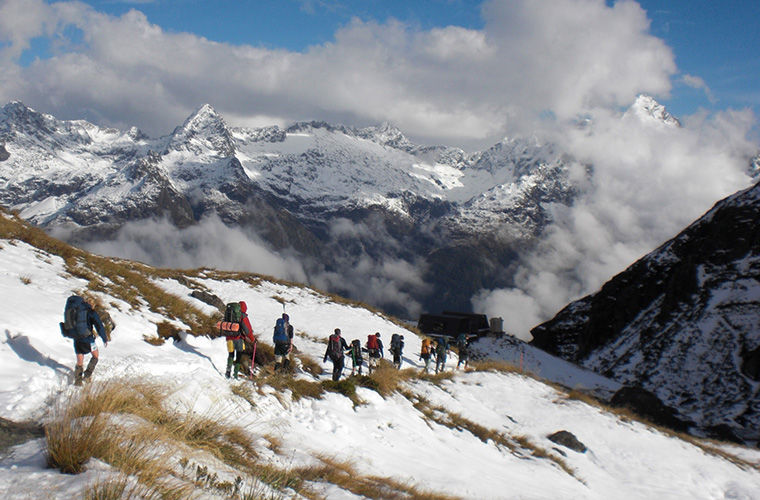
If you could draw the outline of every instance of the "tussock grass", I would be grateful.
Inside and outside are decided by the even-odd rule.
[[[315,377],[321,376],[324,372],[321,364],[318,363],[315,359],[310,356],[306,355],[299,354],[295,356],[300,362],[302,370],[307,373]]]
[[[340,460],[322,455],[316,457],[319,462],[311,466],[299,467],[294,471],[304,480],[334,484],[359,496],[370,498],[397,499],[446,500],[451,500],[457,497],[440,494],[423,490],[419,487],[384,477],[362,475],[351,462]]]
[[[142,485],[137,485],[131,484],[127,477],[120,476],[104,481],[99,481],[85,490],[82,495],[82,500],[132,500],[145,499],[150,500],[161,498],[156,492],[152,492]]]
[[[358,385],[372,389],[376,391],[385,398],[398,390],[402,383],[419,377],[418,370],[411,368],[400,370],[396,369],[389,361],[381,359],[376,369],[370,375],[356,377]]]
[[[167,388],[154,384],[134,381],[112,380],[96,385],[88,385],[69,399],[59,400],[46,427],[48,464],[67,473],[83,472],[87,460],[94,457],[107,462],[126,475],[135,477],[148,490],[140,490],[140,496],[176,500],[188,498],[195,485],[182,480],[168,458],[177,447],[209,453],[232,468],[252,470],[255,466],[258,456],[251,438],[244,429],[226,422],[219,416],[191,413],[183,414],[167,411],[163,404],[169,392]],[[117,482],[92,490],[87,494],[103,496],[119,491],[121,484]],[[218,483],[215,487],[228,486]]]
[[[325,389],[319,382],[293,377],[288,374],[278,373],[274,373],[255,380],[261,394],[264,385],[272,386],[277,392],[274,394],[280,394],[287,390],[291,391],[291,400],[297,401],[304,397],[308,398],[321,399]]]
[[[349,377],[337,381],[327,380],[321,382],[322,387],[327,391],[339,393],[350,399],[353,403],[354,407],[359,406],[366,403],[356,394],[356,385],[353,378]]]

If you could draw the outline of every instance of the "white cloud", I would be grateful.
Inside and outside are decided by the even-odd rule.
[[[554,221],[536,250],[524,256],[512,290],[482,291],[473,301],[475,307],[495,316],[504,316],[506,330],[528,340],[530,328],[551,317],[570,301],[598,290],[604,282],[679,232],[709,209],[718,200],[749,185],[749,158],[757,152],[757,145],[747,139],[755,119],[749,111],[720,113],[712,117],[696,116],[686,120],[683,127],[664,127],[635,113],[623,114],[599,111],[594,114],[590,125],[584,128],[568,128],[555,134],[554,139],[583,164],[593,165],[593,173],[579,198],[571,207],[555,206],[553,210]]]
[[[204,218],[198,224],[182,229],[176,227],[166,220],[146,220],[128,223],[121,228],[114,240],[91,243],[87,246],[88,250],[98,253],[136,260],[160,267],[186,268],[209,267],[227,270],[252,272],[300,282],[306,282],[306,274],[301,264],[293,258],[273,252],[263,243],[238,229],[227,227],[215,214]]]
[[[211,102],[221,113],[248,122],[264,115],[283,122],[315,118],[354,124],[392,122],[413,137],[447,144],[497,140],[507,130],[532,126],[532,119],[542,111],[550,110],[561,119],[585,113],[601,105],[626,105],[639,92],[667,94],[675,67],[671,51],[662,41],[648,34],[648,18],[635,2],[619,2],[608,8],[603,0],[555,0],[549,9],[543,1],[491,1],[483,4],[484,30],[474,30],[453,26],[425,31],[392,20],[383,24],[355,20],[335,34],[335,40],[300,53],[218,43],[192,34],[166,32],[135,10],[114,18],[79,3],[61,2],[48,6],[38,1],[24,13],[23,30],[10,21],[0,25],[0,38],[14,42],[3,50],[6,60],[13,60],[46,25],[52,38],[65,39],[72,25],[81,30],[82,44],[61,47],[61,53],[23,69],[14,64],[15,73],[0,82],[0,100],[20,99],[38,109],[65,118],[80,118],[86,109],[90,118],[109,125],[136,125],[153,134],[167,133],[202,103]],[[4,8],[10,12],[10,19],[20,18],[27,1],[7,0]]]
[[[685,74],[681,76],[680,81],[684,84],[690,87],[703,91],[711,103],[716,103],[716,99],[712,91],[706,83],[702,78],[694,75]]]

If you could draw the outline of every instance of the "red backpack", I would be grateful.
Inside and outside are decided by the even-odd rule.
[[[379,349],[379,345],[378,343],[377,336],[373,334],[368,336],[367,347],[369,349]]]

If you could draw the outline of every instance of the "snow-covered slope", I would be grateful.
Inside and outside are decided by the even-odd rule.
[[[554,318],[532,330],[535,345],[625,384],[642,385],[708,433],[725,436],[733,432],[738,438],[753,442],[760,439],[760,327],[757,320],[760,303],[760,241],[757,229],[760,222],[760,183],[724,200],[677,236],[637,262],[604,285],[600,291],[569,305]]]
[[[67,295],[90,287],[116,325],[91,383],[93,388],[122,377],[169,385],[173,410],[193,417],[206,415],[241,426],[257,446],[261,465],[283,471],[326,461],[351,464],[356,476],[394,479],[397,492],[386,496],[407,497],[408,485],[449,498],[623,498],[760,498],[760,451],[720,444],[720,452],[734,454],[733,462],[701,447],[575,399],[535,379],[510,371],[458,372],[449,378],[427,379],[411,377],[385,398],[373,389],[357,386],[358,406],[339,393],[327,392],[320,398],[304,397],[296,401],[266,384],[242,397],[247,381],[229,381],[221,373],[226,354],[223,341],[189,334],[184,341],[153,346],[142,339],[155,335],[157,324],[168,320],[184,330],[191,327],[156,311],[153,299],[134,297],[128,301],[85,279],[70,273],[80,254],[65,250],[65,259],[7,235],[0,239],[0,331],[3,337],[0,346],[0,417],[48,423],[57,402],[70,400],[82,390],[68,385],[74,358],[71,342],[61,337],[57,327]],[[224,300],[247,300],[255,333],[266,343],[274,320],[286,306],[297,331],[296,344],[303,356],[321,362],[326,335],[339,326],[349,340],[379,330],[386,339],[395,331],[406,334],[405,365],[418,368],[419,338],[392,322],[356,305],[344,303],[307,288],[211,271],[192,272],[184,276],[137,266],[128,278],[142,273],[163,290],[193,308],[215,315],[216,309],[189,296],[190,289],[200,287]],[[79,497],[84,489],[120,475],[117,465],[91,459],[82,475],[71,476],[46,467],[43,437],[4,451],[0,460],[0,496],[11,499],[38,497],[42,491],[48,499]],[[220,480],[234,480],[236,472],[217,460],[200,461],[204,455],[193,455],[194,464],[207,466],[206,475],[191,478],[197,498],[229,498],[210,483],[197,480],[213,473]],[[329,498],[359,498],[363,495],[326,478],[308,480],[310,490]],[[546,436],[561,430],[572,432],[587,448],[583,454],[552,442]],[[265,497],[303,497],[291,486],[268,482]],[[164,462],[180,478],[188,463],[179,455],[165,455]],[[110,286],[121,282],[111,268],[109,278],[97,282]],[[308,382],[316,379],[300,370],[293,377]]]

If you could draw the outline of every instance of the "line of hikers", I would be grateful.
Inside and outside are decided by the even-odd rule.
[[[64,321],[59,324],[63,336],[73,339],[77,361],[74,373],[74,382],[77,386],[91,377],[99,358],[93,327],[107,348],[108,340],[103,323],[95,310],[93,301],[73,294],[67,300],[64,312]],[[225,374],[225,378],[244,376],[252,378],[258,342],[248,318],[246,301],[226,303],[224,320],[217,323],[220,335],[224,336],[228,353]],[[364,360],[363,353],[367,353],[369,374],[376,368],[379,360],[384,358],[384,348],[379,331],[369,335],[363,347],[359,339],[354,339],[349,346],[341,335],[341,330],[337,327],[329,338],[323,360],[323,364],[329,358],[333,364],[332,380],[339,380],[343,372],[346,356],[351,357],[352,365],[351,375],[362,375]],[[294,333],[288,314],[284,313],[276,320],[273,332],[275,371],[285,371],[289,369]],[[429,373],[431,359],[435,359],[435,373],[443,372],[450,348],[447,337],[441,336],[433,348],[431,338],[423,338],[419,359],[424,362],[424,372]],[[401,368],[405,336],[393,333],[390,343],[390,352],[393,357],[393,363],[397,370]],[[460,334],[457,341],[459,359],[457,369],[463,364],[466,370],[469,357],[469,340],[465,334]],[[86,368],[82,367],[85,354],[93,354]]]

